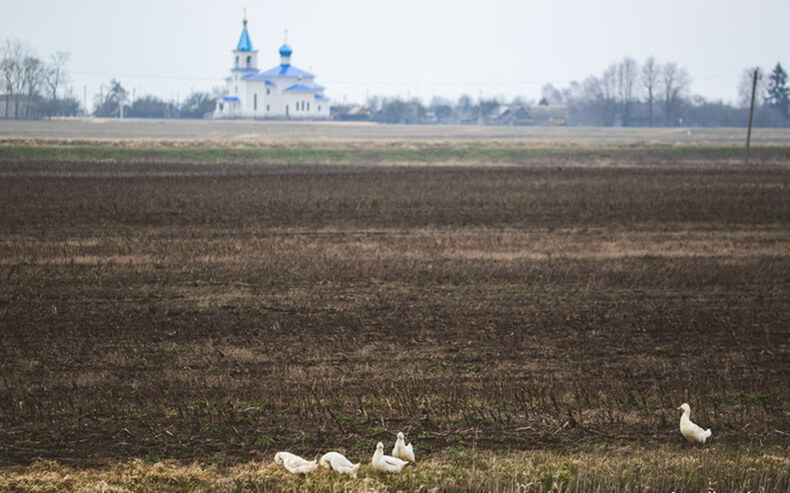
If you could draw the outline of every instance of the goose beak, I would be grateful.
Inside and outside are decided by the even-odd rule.
[[[682,406],[679,406],[678,408],[677,406],[677,410],[682,410]]]

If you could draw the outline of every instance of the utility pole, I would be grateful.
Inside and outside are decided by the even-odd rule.
[[[748,127],[747,133],[746,150],[745,165],[748,166],[749,165],[749,161],[750,141],[752,128],[754,107],[756,87],[759,69],[755,68],[753,76],[753,85],[752,89],[750,109]]]

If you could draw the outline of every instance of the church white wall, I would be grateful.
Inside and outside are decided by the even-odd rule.
[[[258,69],[257,59],[259,54],[255,51],[237,51],[233,50],[233,68],[251,68]],[[250,59],[249,64],[247,61],[248,56]]]
[[[329,118],[329,100],[315,100],[315,92],[304,92],[284,91],[295,84],[314,85],[314,78],[284,77],[274,77],[270,79],[273,85],[267,85],[264,79],[242,79],[251,72],[231,71],[231,78],[225,81],[226,96],[239,98],[239,102],[225,102],[221,111],[217,105],[214,114],[214,118],[250,118],[265,119],[269,118],[306,119],[318,119]]]

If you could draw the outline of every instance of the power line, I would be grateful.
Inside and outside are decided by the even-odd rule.
[[[406,85],[410,84],[466,86],[471,85],[530,85],[550,83],[559,84],[568,84],[581,81],[577,79],[559,79],[548,76],[536,76],[535,78],[527,79],[470,80],[434,79],[427,78],[415,79],[391,79],[387,80],[355,79],[345,79],[321,78],[325,83],[368,85]],[[180,80],[222,81],[225,77],[219,76],[212,77],[208,76],[173,75],[146,73],[135,73],[115,71],[71,71],[70,74],[81,75],[93,75],[115,77],[124,77]],[[737,78],[739,75],[732,74],[728,75],[720,74],[718,75],[707,75],[692,77],[692,80],[724,80]]]

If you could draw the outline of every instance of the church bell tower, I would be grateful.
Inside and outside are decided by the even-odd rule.
[[[257,65],[257,50],[253,50],[247,27],[246,8],[243,21],[243,29],[239,41],[235,50],[233,50],[233,61],[232,70],[244,72],[245,71],[255,72],[258,70]]]

